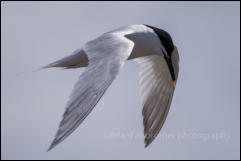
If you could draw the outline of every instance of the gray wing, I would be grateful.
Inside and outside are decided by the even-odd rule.
[[[66,110],[64,114],[58,130],[56,135],[53,141],[48,150],[50,150],[62,141],[68,136],[77,128],[93,109],[105,92],[117,75],[124,64],[124,60],[129,56],[134,45],[134,43],[120,35],[106,34],[94,40],[87,43],[83,49],[86,54],[87,54],[89,62],[88,61],[88,66],[84,72],[80,77],[73,90],[69,100],[66,106]]]
[[[166,62],[162,56],[156,55],[144,57],[136,59],[140,65],[141,69],[139,76],[140,76],[140,88],[141,98],[143,109],[142,113],[143,115],[143,119],[145,139],[145,146],[147,147],[155,138],[157,136],[165,121],[170,107],[174,90],[173,82]]]

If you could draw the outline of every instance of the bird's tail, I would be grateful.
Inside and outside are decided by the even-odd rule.
[[[88,66],[88,57],[86,53],[81,49],[74,51],[70,56],[68,56],[63,58],[59,60],[42,67],[36,70],[36,71],[48,68],[57,67],[66,68],[64,69],[75,68],[84,67]]]

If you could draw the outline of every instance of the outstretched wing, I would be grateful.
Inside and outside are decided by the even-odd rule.
[[[74,87],[74,89],[66,106],[66,110],[64,114],[58,130],[56,135],[51,145],[48,150],[50,150],[62,141],[68,136],[77,128],[93,109],[105,92],[117,75],[124,64],[124,60],[126,60],[130,54],[134,45],[133,42],[127,39],[121,35],[108,33],[103,35],[96,39],[87,43],[83,49],[86,54],[87,54],[89,62],[88,61],[88,66],[82,75],[80,76],[78,81]]]
[[[148,56],[136,59],[140,65],[141,69],[139,76],[140,76],[140,88],[141,98],[143,109],[142,113],[143,115],[143,119],[145,139],[145,146],[147,147],[155,138],[158,134],[164,123],[168,113],[172,99],[174,88],[172,79],[166,62],[163,56],[155,55],[151,55],[153,56]]]

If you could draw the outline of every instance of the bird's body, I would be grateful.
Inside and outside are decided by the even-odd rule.
[[[151,143],[159,132],[165,120],[169,110],[179,70],[179,58],[177,50],[173,43],[171,38],[168,33],[163,30],[147,25],[133,25],[131,26],[123,27],[103,34],[97,38],[88,42],[80,49],[76,51],[71,55],[48,65],[42,68],[58,67],[71,68],[87,67],[81,75],[74,88],[74,89],[66,106],[66,110],[54,140],[50,146],[49,150],[62,141],[76,129],[89,114],[98,102],[124,65],[125,60],[135,59],[140,64],[141,68],[140,75],[141,97],[143,109],[145,142],[147,147]]]

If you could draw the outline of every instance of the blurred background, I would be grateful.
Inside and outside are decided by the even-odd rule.
[[[240,159],[240,2],[7,2],[1,1],[1,8],[1,159],[7,159]],[[36,72],[30,72],[38,68],[70,54],[75,50],[82,47],[86,42],[95,38],[105,32],[124,26],[133,24],[148,24],[165,30],[169,32],[178,48],[180,56],[180,69],[179,78],[170,111],[164,126],[156,140],[146,149],[144,147],[141,108],[138,81],[139,66],[133,61],[126,62],[125,67],[92,112],[76,131],[52,151],[46,152],[55,134],[71,91],[80,74],[80,69],[65,70],[57,69],[49,69]]]

